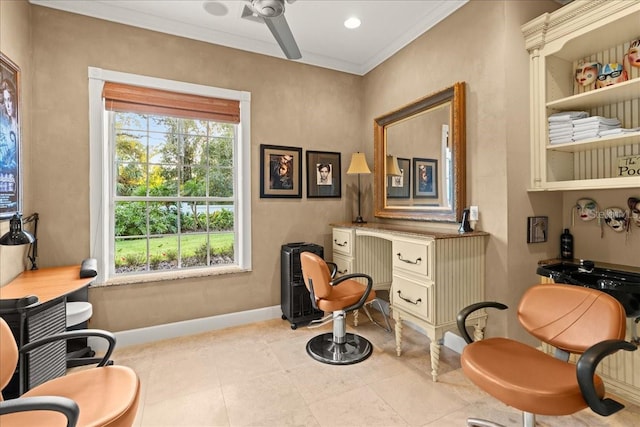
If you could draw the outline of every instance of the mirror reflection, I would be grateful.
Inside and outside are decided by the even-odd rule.
[[[457,83],[452,87],[421,99],[396,111],[375,119],[375,149],[376,217],[433,221],[460,222],[465,201],[464,94],[464,83]]]

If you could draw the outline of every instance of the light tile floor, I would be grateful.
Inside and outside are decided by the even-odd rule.
[[[362,363],[346,366],[331,366],[314,361],[306,354],[305,344],[312,336],[330,330],[330,325],[315,330],[301,327],[293,331],[286,320],[273,320],[143,345],[117,349],[113,357],[116,363],[133,367],[141,378],[142,392],[135,426],[327,426],[465,426],[466,417],[490,419],[508,426],[521,426],[521,412],[502,404],[478,389],[464,377],[456,353],[444,347],[441,353],[440,375],[437,384],[431,380],[428,338],[408,327],[403,328],[403,355],[396,357],[394,336],[369,322],[362,314],[358,328],[348,327],[348,331],[356,331],[372,342],[374,349],[372,356]],[[587,409],[571,417],[537,417],[538,426],[583,427],[610,426],[640,426],[640,406],[629,405],[622,411],[605,419]]]

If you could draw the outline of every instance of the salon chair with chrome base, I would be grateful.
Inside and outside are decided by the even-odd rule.
[[[603,381],[594,371],[601,360],[619,350],[634,351],[637,346],[624,340],[626,329],[625,309],[617,300],[604,292],[584,287],[561,284],[539,284],[527,289],[519,303],[517,316],[524,329],[538,339],[556,348],[556,358],[535,348],[511,339],[496,337],[473,342],[465,327],[465,320],[474,311],[485,308],[507,309],[506,305],[495,302],[481,302],[465,308],[458,314],[457,323],[460,332],[467,343],[461,355],[461,365],[466,376],[481,389],[506,404],[522,411],[524,427],[535,427],[535,414],[554,416],[569,415],[588,407],[600,415],[608,416],[622,409],[623,405],[605,396],[605,387]],[[470,418],[467,426],[501,426],[493,422]],[[579,356],[576,364],[568,362],[571,354]]]
[[[310,252],[301,252],[300,257],[304,281],[309,291],[314,308],[332,314],[324,319],[311,322],[323,324],[333,320],[333,332],[325,333],[312,338],[307,344],[306,348],[309,355],[316,360],[328,364],[344,365],[358,363],[369,357],[372,351],[372,346],[370,342],[361,336],[346,332],[346,312],[356,310],[375,299],[375,293],[372,289],[373,281],[370,276],[363,274],[349,274],[333,279],[328,265],[322,258]],[[367,286],[354,279],[363,277],[367,282]]]

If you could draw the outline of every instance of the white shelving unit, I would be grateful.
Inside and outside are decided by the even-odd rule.
[[[633,176],[619,176],[618,160],[623,157],[640,155],[640,132],[635,132],[562,144],[548,144],[548,116],[556,112],[580,110],[595,115],[618,118],[624,128],[640,128],[640,68],[630,67],[628,81],[600,89],[580,87],[574,82],[575,65],[581,60],[597,61],[603,64],[613,62],[621,63],[631,41],[640,38],[640,1],[618,0],[577,0],[552,13],[544,14],[522,26],[526,47],[530,54],[531,139],[531,191],[550,191],[640,187],[640,174]]]

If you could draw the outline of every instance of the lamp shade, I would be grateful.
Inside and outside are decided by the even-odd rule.
[[[366,161],[366,158],[364,153],[357,152],[352,154],[351,162],[349,167],[346,174],[370,174],[371,172]]]
[[[10,230],[0,238],[0,245],[9,246],[29,244],[34,242],[35,240],[34,236],[27,232],[22,229],[22,220],[20,214],[15,214],[10,221]]]
[[[400,176],[403,174],[402,173],[399,167],[397,157],[389,155],[387,155],[386,158],[386,175],[393,176]]]

